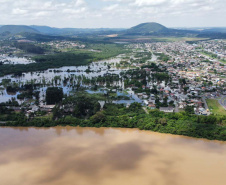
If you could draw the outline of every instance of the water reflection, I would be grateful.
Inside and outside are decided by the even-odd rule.
[[[8,185],[41,185],[61,185],[65,184],[74,185],[88,185],[92,184],[105,185],[123,185],[128,184],[133,185],[137,184],[148,185],[152,184],[167,185],[179,185],[202,184],[210,185],[214,184],[221,185],[225,185],[226,155],[226,142],[211,141],[171,135],[155,133],[147,131],[140,131],[136,129],[91,128],[73,127],[37,128],[20,128],[0,127],[0,170],[1,184]],[[9,178],[8,173],[13,174]]]
[[[16,82],[20,86],[27,83],[36,84],[43,84],[44,87],[41,86],[36,88],[41,92],[40,94],[41,100],[46,90],[49,85],[53,86],[62,87],[65,94],[69,95],[70,92],[74,90],[74,86],[79,82],[82,86],[89,87],[85,84],[83,84],[83,78],[91,79],[94,77],[102,76],[107,73],[110,74],[115,74],[119,75],[121,71],[126,70],[118,69],[114,66],[121,61],[121,57],[119,56],[112,59],[96,62],[94,62],[89,65],[83,66],[65,66],[65,67],[49,69],[44,71],[32,72],[23,73],[23,75],[19,76],[5,75],[4,77],[0,77],[0,84],[3,79],[7,79],[12,82]],[[21,93],[17,92],[17,94],[11,94],[5,91],[0,89],[0,103],[5,102],[13,98],[17,99],[17,95]],[[122,86],[121,82],[113,82],[112,86],[115,85]],[[71,82],[64,83],[64,79],[71,79]],[[86,70],[90,68],[92,71],[91,73],[87,73]],[[112,65],[109,71],[108,64]],[[106,85],[105,83],[101,85]]]
[[[18,64],[27,64],[34,63],[36,62],[30,59],[26,59],[28,58],[22,57],[10,56],[3,54],[4,55],[0,55],[0,62],[3,62],[5,64],[15,64],[13,65]]]

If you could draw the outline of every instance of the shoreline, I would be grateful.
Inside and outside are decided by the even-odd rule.
[[[134,130],[142,132],[144,132],[144,131],[151,134],[151,133],[167,135],[170,135],[174,137],[182,137],[194,139],[198,140],[211,141],[221,142],[226,144],[226,140],[210,139],[202,137],[198,137],[186,135],[180,134],[175,134],[167,132],[161,132],[150,130],[141,129],[137,128],[119,127],[101,127],[81,126],[77,125],[77,126],[72,125],[68,124],[70,125],[59,125],[47,127],[45,126],[40,127],[36,126],[15,126],[5,125],[1,126],[0,124],[0,129],[3,128],[24,128],[28,129],[32,128],[37,129],[45,129],[62,128],[68,128],[66,127],[75,128],[84,128],[99,129],[103,128],[108,129],[123,129]]]

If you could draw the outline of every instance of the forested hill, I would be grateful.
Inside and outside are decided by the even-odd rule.
[[[44,39],[46,40],[46,36],[61,36],[66,37],[64,36],[71,37],[78,36],[84,38],[91,36],[95,36],[114,35],[119,35],[120,39],[129,36],[155,36],[166,37],[170,36],[175,37],[202,37],[216,39],[214,38],[219,38],[223,39],[226,38],[226,28],[212,28],[204,29],[206,28],[200,29],[176,29],[168,28],[158,23],[152,22],[147,23],[143,23],[128,29],[116,28],[95,28],[91,29],[79,28],[57,28],[46,26],[40,26],[32,25],[34,26],[14,25],[8,25],[0,26],[0,38],[7,38],[19,34],[27,34],[24,38],[30,39],[26,37],[28,37],[32,34],[37,34],[41,37],[45,37]]]
[[[151,22],[149,23],[143,23],[138,25],[131,28],[126,31],[128,33],[141,34],[148,33],[152,33],[167,32],[169,31],[169,29],[162,25],[158,23]]]
[[[20,25],[4,25],[6,26],[1,26],[0,29],[0,34],[8,32],[8,33],[12,34],[16,34],[25,32],[32,33],[38,33],[40,32],[35,29],[28,26]]]
[[[143,23],[126,30],[124,33],[124,35],[145,35],[162,36],[185,36],[192,35],[194,36],[200,33],[199,31],[188,30],[174,29],[168,28],[158,23],[152,22],[148,22],[150,23]]]

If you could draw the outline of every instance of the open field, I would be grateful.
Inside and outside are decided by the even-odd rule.
[[[222,59],[219,61],[226,64],[226,60]]]
[[[208,57],[215,59],[217,59],[221,62],[226,64],[226,60],[224,59],[218,59],[217,55],[216,57],[215,54],[211,53],[203,52],[200,53]]]
[[[226,115],[226,111],[224,109],[218,102],[218,100],[214,99],[208,99],[206,100],[208,105],[208,106],[210,109],[210,111],[214,114],[222,115]]]
[[[172,42],[181,41],[195,41],[206,40],[209,38],[199,38],[185,37],[154,37],[151,39],[158,41]]]
[[[187,41],[198,41],[207,40],[210,38],[204,38],[188,37],[164,37],[148,36],[126,36],[124,37],[123,37],[119,39],[114,40],[114,38],[111,38],[115,41],[128,42],[170,42]]]

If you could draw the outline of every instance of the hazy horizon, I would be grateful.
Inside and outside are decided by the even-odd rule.
[[[1,5],[0,10],[0,25],[38,25],[43,26],[43,25],[60,28],[129,28],[138,24],[146,22],[156,22],[168,27],[226,27],[225,17],[226,19],[226,4],[224,0],[20,0],[16,1],[12,0],[0,0]]]
[[[21,24],[0,24],[0,26],[33,26],[48,27],[62,29],[73,29],[73,27],[58,27],[47,25],[41,25],[33,24],[29,25]],[[134,26],[136,26],[140,24],[142,24],[145,22],[141,22],[136,25],[134,25],[130,27],[88,27],[90,28],[86,27],[74,27],[74,29],[128,29]],[[190,29],[197,29],[206,28],[204,29],[209,28],[226,28],[226,26],[212,26],[196,27],[191,27],[193,26],[189,27],[188,26],[180,27],[175,26],[173,27],[167,27],[170,28],[178,28],[178,29],[182,28],[187,29],[185,28]],[[166,26],[160,23],[158,23],[164,26]],[[146,23],[148,23],[147,21]]]

